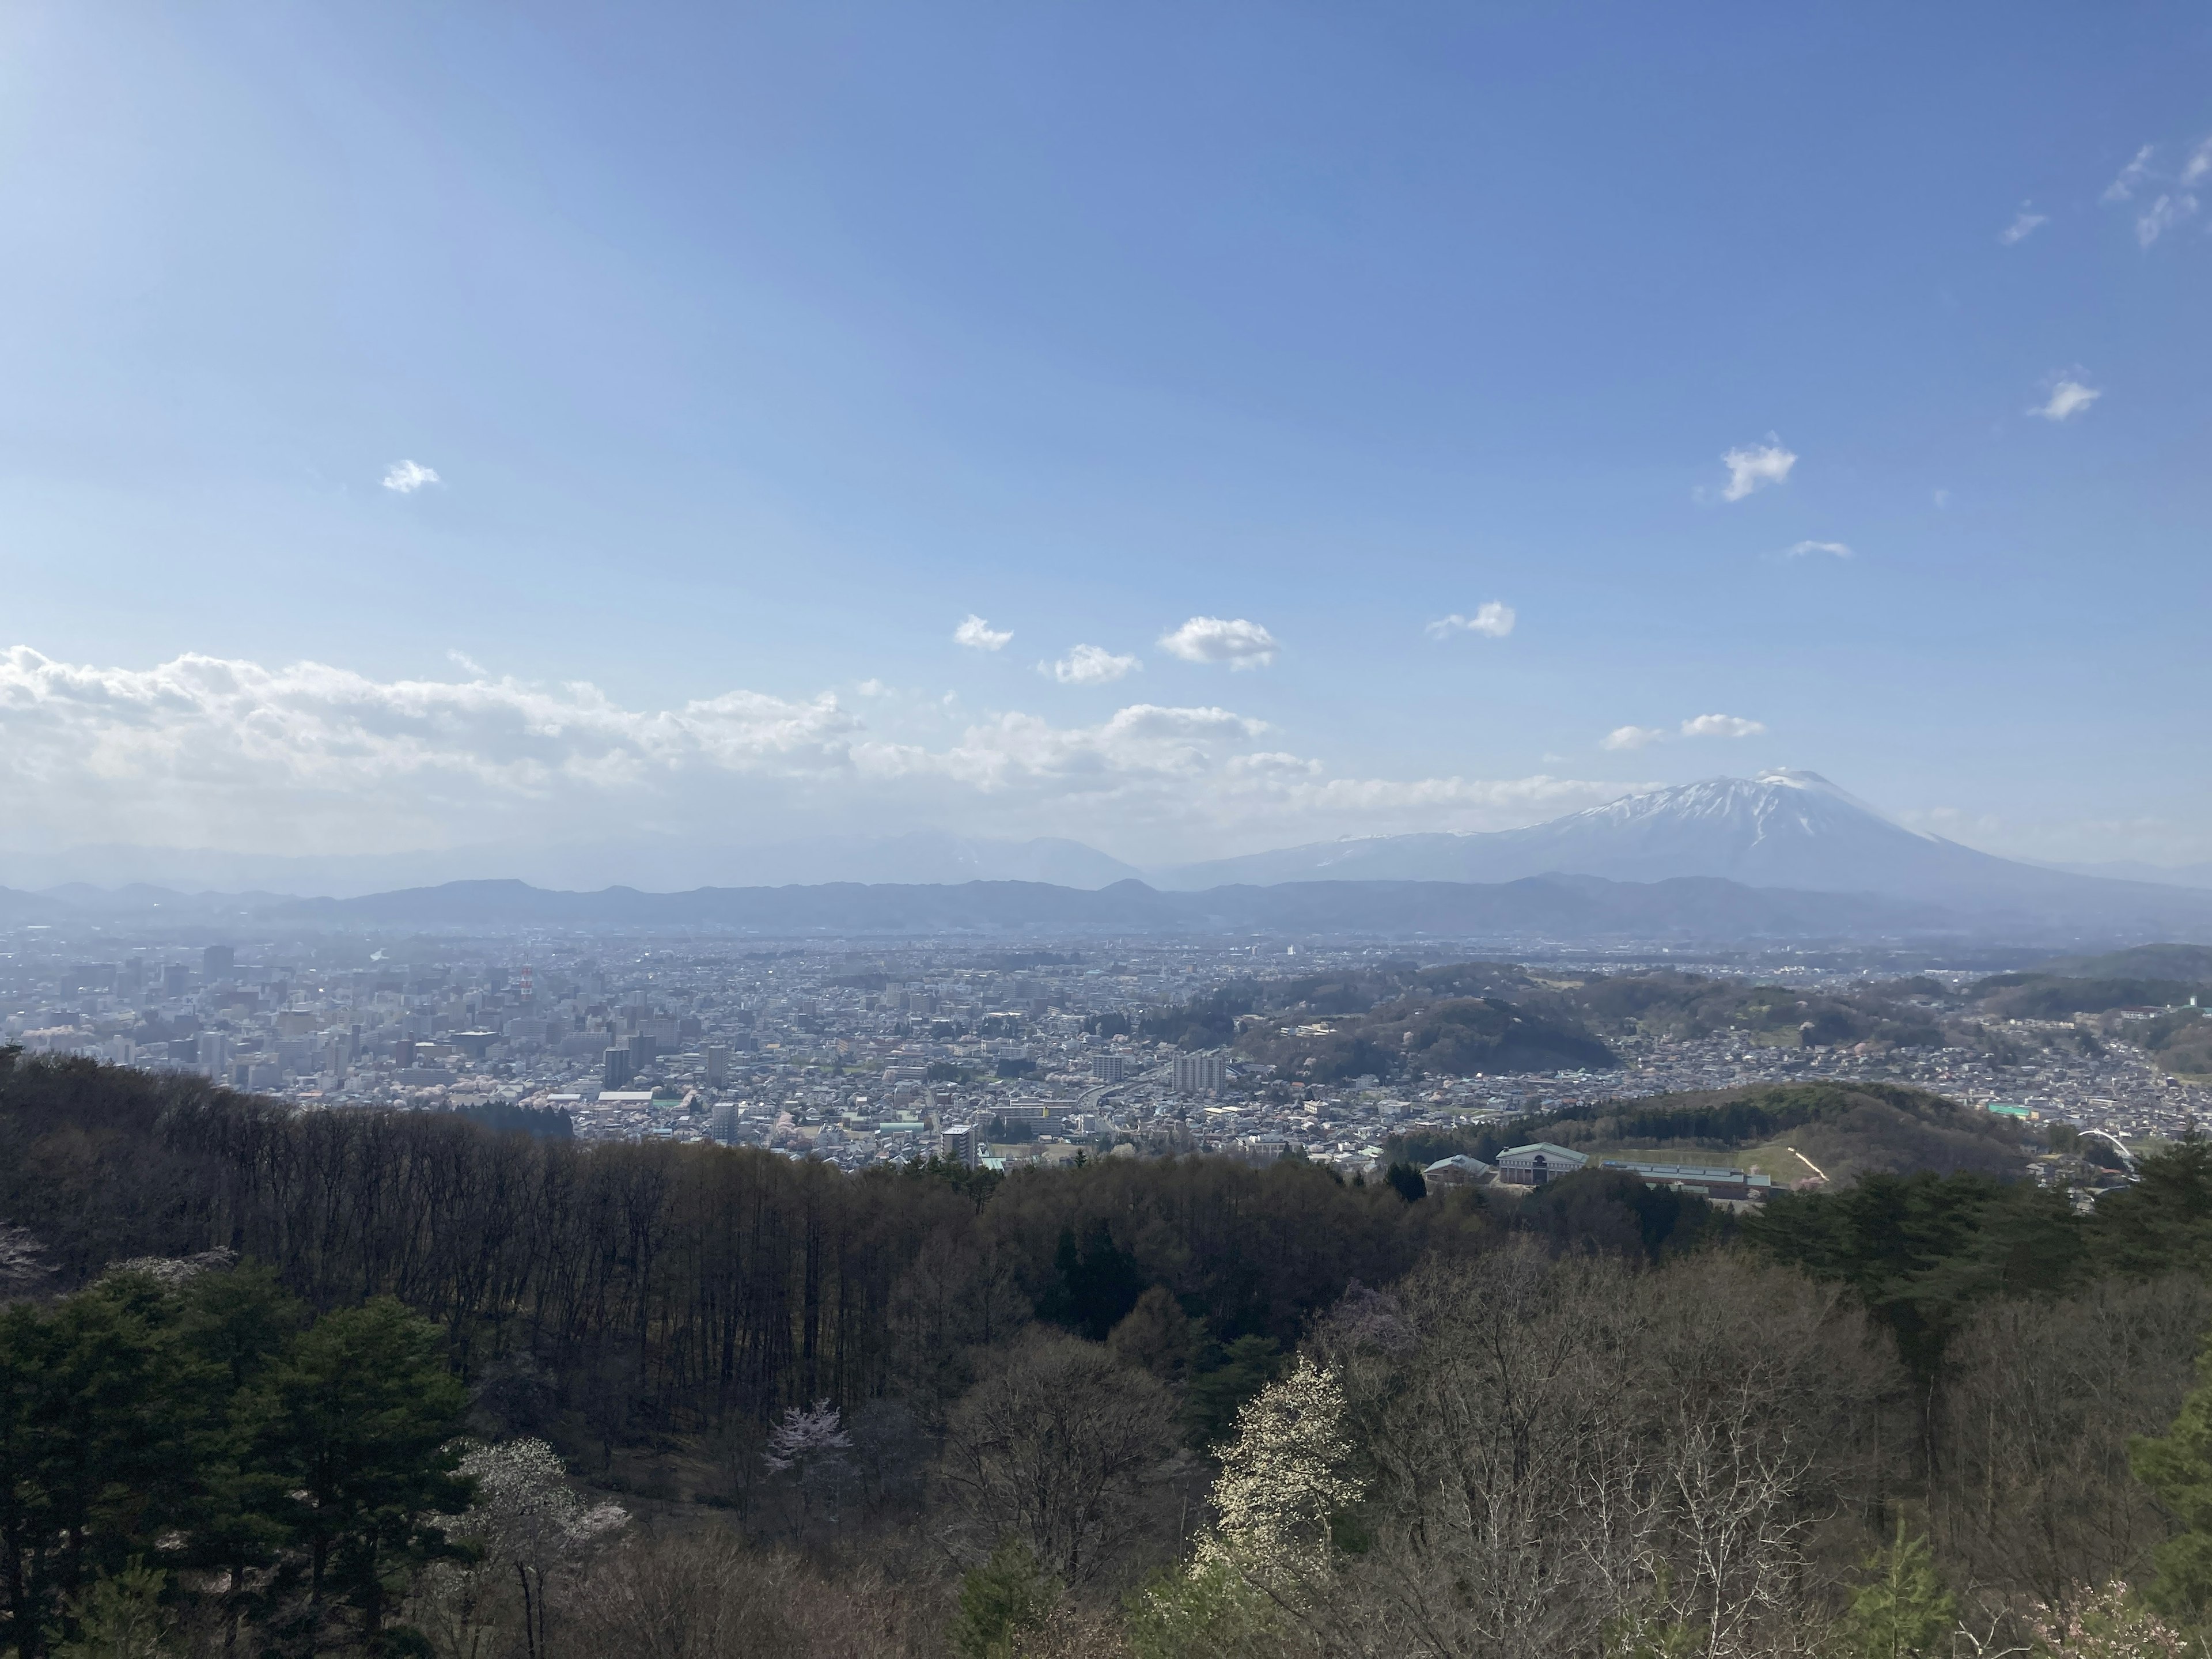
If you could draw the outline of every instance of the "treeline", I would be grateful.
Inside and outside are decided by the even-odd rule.
[[[520,1355],[553,1379],[556,1410],[608,1449],[639,1435],[697,1431],[825,1398],[848,1407],[881,1395],[940,1402],[965,1388],[975,1355],[1050,1309],[1101,1333],[1156,1285],[1224,1349],[1245,1338],[1287,1347],[1351,1279],[1388,1283],[1429,1253],[1472,1249],[1486,1224],[1471,1202],[1407,1204],[1388,1187],[1359,1188],[1295,1160],[1258,1170],[1221,1160],[1115,1160],[987,1180],[939,1165],[876,1170],[857,1176],[753,1150],[664,1144],[582,1146],[560,1138],[490,1133],[449,1114],[296,1111],[179,1079],[66,1062],[0,1060],[0,1216],[35,1236],[63,1285],[84,1282],[112,1261],[225,1249],[269,1265],[312,1309],[331,1310],[390,1294],[436,1323],[459,1375],[473,1383]],[[1103,1249],[1111,1254],[1114,1306],[1068,1277]]]

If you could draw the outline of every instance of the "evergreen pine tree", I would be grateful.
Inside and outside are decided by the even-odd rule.
[[[2130,1443],[2129,1460],[2132,1472],[2180,1523],[2182,1531],[2156,1547],[2152,1557],[2156,1576],[2146,1595],[2159,1612],[2200,1623],[2212,1609],[2212,1348],[2198,1359],[2199,1383],[2187,1396],[2166,1437],[2136,1438]]]
[[[1865,1565],[1872,1577],[1854,1596],[1844,1624],[1846,1650],[1856,1659],[1931,1659],[1938,1654],[1948,1655],[1957,1625],[1956,1603],[1938,1577],[1925,1538],[1909,1537],[1901,1516],[1894,1544],[1875,1553]]]

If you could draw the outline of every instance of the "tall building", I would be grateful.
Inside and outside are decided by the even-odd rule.
[[[213,945],[205,948],[203,954],[203,979],[209,983],[229,980],[234,976],[235,954],[234,947],[225,945]]]
[[[1125,1056],[1116,1054],[1100,1054],[1091,1056],[1090,1069],[1094,1080],[1103,1084],[1119,1084],[1124,1080],[1126,1067]]]
[[[705,1048],[704,1054],[707,1083],[711,1087],[724,1085],[729,1079],[731,1048],[726,1045],[709,1045]]]
[[[956,1163],[972,1169],[979,1166],[981,1152],[981,1139],[977,1128],[971,1124],[945,1127],[939,1137],[939,1154],[948,1163]]]
[[[738,1109],[736,1103],[725,1101],[715,1104],[708,1116],[708,1133],[714,1140],[726,1145],[734,1143],[738,1138]]]
[[[656,1035],[641,1030],[633,1034],[628,1040],[628,1047],[631,1056],[632,1075],[635,1076],[651,1068],[659,1051],[659,1042]]]
[[[186,965],[180,963],[167,963],[163,966],[161,972],[161,991],[164,1000],[175,1000],[183,998],[188,994],[191,971]]]
[[[629,1047],[615,1047],[605,1049],[603,1054],[603,1088],[615,1091],[626,1088],[634,1077],[634,1055]]]
[[[1173,1062],[1173,1086],[1178,1093],[1196,1094],[1218,1093],[1224,1085],[1226,1073],[1225,1060],[1218,1051],[1177,1054]]]
[[[228,1038],[224,1032],[205,1030],[197,1036],[197,1061],[199,1067],[217,1081],[224,1079],[228,1066]]]

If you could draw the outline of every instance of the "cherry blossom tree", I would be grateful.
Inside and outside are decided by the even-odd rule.
[[[827,1491],[831,1525],[838,1524],[838,1498],[847,1474],[851,1437],[843,1428],[840,1412],[825,1399],[819,1399],[809,1408],[788,1407],[782,1421],[769,1431],[763,1462],[770,1474],[792,1474],[800,1495],[803,1515],[810,1510],[816,1492]]]

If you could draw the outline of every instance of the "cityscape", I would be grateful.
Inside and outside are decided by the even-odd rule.
[[[461,1110],[496,1106],[564,1114],[580,1140],[720,1141],[852,1169],[935,1157],[989,1168],[1202,1152],[1258,1162],[1296,1155],[1370,1178],[1382,1173],[1389,1139],[1611,1101],[1823,1079],[1905,1083],[1969,1105],[2147,1143],[2173,1139],[2209,1114],[2206,1084],[2166,1073],[2126,1039],[2130,1023],[2151,1011],[2005,1021],[2002,1029],[2033,1051],[2009,1062],[1958,1048],[1877,1044],[1781,1046],[1723,1034],[1684,1038],[1609,1032],[1619,1068],[1302,1082],[1227,1046],[1188,1049],[1145,1034],[1145,1014],[1241,984],[1408,959],[1389,942],[1196,943],[1080,939],[1049,948],[932,942],[884,950],[841,943],[515,938],[136,951],[117,961],[89,962],[17,939],[0,960],[1,1036],[29,1050],[195,1075],[309,1108]],[[1869,969],[1720,952],[1704,961],[1667,955],[1556,955],[1541,968],[1566,975],[1680,970],[1795,988],[1881,984]],[[1986,971],[1922,966],[1915,976],[1963,988]],[[2073,1040],[2081,1029],[2103,1032],[2092,1053]],[[1465,959],[1432,943],[1425,961]]]

